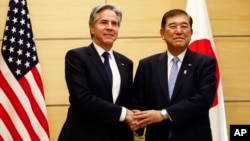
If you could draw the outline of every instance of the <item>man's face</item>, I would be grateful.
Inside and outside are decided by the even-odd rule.
[[[188,16],[184,15],[178,15],[173,17],[169,17],[167,20],[165,27],[166,28],[161,29],[160,33],[161,33],[162,38],[164,39],[168,46],[168,49],[173,50],[184,50],[188,45],[191,39],[192,33],[193,32],[190,25]]]
[[[108,50],[111,48],[115,40],[117,39],[118,35],[119,26],[118,25],[118,17],[115,13],[115,12],[109,9],[107,9],[99,12],[99,15],[97,20],[95,24],[94,22],[94,25],[90,25],[90,29],[93,35],[93,40],[96,44],[105,49]]]

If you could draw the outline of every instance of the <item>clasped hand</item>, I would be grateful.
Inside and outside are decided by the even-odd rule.
[[[131,130],[134,131],[140,128],[144,128],[148,125],[154,123],[161,122],[163,119],[161,115],[159,110],[148,110],[142,111],[138,110],[134,109],[136,110],[127,110],[126,118],[125,120],[128,124],[129,125]]]

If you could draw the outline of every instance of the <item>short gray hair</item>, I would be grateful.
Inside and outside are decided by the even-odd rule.
[[[97,14],[101,11],[107,9],[109,9],[115,12],[118,17],[118,26],[120,26],[122,18],[122,12],[115,6],[111,4],[100,4],[102,5],[98,5],[92,9],[92,11],[90,15],[89,21],[89,25],[91,25],[95,24],[95,23],[97,20],[99,15]]]

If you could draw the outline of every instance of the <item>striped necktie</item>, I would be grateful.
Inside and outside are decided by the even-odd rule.
[[[174,90],[175,83],[178,73],[178,63],[179,59],[178,57],[174,57],[172,60],[173,64],[171,69],[168,82],[169,92],[169,99],[171,99],[173,92],[173,88]]]

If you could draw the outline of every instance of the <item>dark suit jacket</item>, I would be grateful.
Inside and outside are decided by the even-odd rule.
[[[168,96],[168,74],[167,53],[157,54],[146,58],[140,61],[137,70],[134,82],[135,95],[137,108],[144,110],[154,109],[159,110],[166,108],[173,121],[167,120],[146,126],[146,141],[167,141],[170,127],[171,128],[174,141],[212,141],[209,117],[209,109],[216,93],[216,79],[215,75],[216,69],[216,61],[211,57],[193,52],[188,49],[185,56],[178,74],[178,75],[171,101]]]
[[[128,125],[124,122],[119,122],[119,118],[122,110],[121,105],[130,108],[133,76],[133,64],[131,60],[120,54],[114,51],[114,55],[120,73],[121,79],[120,93],[115,104],[113,104],[112,96],[112,92],[104,65],[92,43],[89,47],[84,47],[73,49],[67,52],[65,66],[65,73],[66,81],[70,96],[69,98],[70,104],[66,121],[63,127],[58,140],[63,141],[133,141],[133,134]]]

